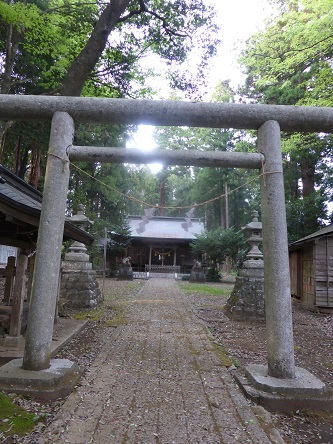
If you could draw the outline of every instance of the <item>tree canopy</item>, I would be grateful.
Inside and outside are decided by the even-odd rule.
[[[145,67],[141,61],[152,54],[165,62],[166,75],[173,90],[172,99],[178,100],[178,91],[189,98],[201,101],[208,60],[217,52],[218,44],[215,10],[204,0],[113,0],[92,2],[75,0],[4,0],[0,5],[0,93],[5,94],[56,94],[73,96],[128,97],[154,97],[154,92],[147,82],[147,75],[155,75],[155,66]],[[160,206],[160,214],[183,216],[192,205],[196,216],[202,217],[209,229],[227,229],[231,226],[238,230],[250,220],[251,210],[260,209],[258,172],[233,169],[176,167],[165,167],[156,175],[152,175],[146,166],[86,164],[81,162],[76,169],[72,167],[68,200],[69,212],[79,203],[84,203],[90,218],[99,218],[102,222],[112,215],[114,225],[119,226],[126,214],[142,214],[145,204]],[[247,41],[240,58],[246,77],[245,84],[235,93],[230,86],[230,82],[221,80],[210,100],[231,103],[238,100],[274,104],[331,106],[333,40],[331,2],[327,0],[270,0],[276,11],[263,30],[255,34]],[[329,220],[332,182],[332,136],[327,134],[282,134],[282,142],[289,240],[295,240],[314,231]],[[0,161],[33,185],[42,188],[50,124],[33,122],[0,122]],[[254,133],[229,129],[164,128],[156,128],[155,136],[158,147],[169,149],[236,151],[256,151]],[[124,147],[135,130],[134,126],[80,125],[76,127],[75,144]]]
[[[1,93],[60,94],[74,96],[83,95],[96,95],[116,97],[131,94],[133,89],[132,79],[139,85],[144,83],[139,62],[142,57],[155,53],[168,62],[172,84],[189,92],[198,91],[198,81],[202,82],[204,69],[208,59],[215,53],[218,40],[216,36],[217,26],[214,22],[215,13],[211,6],[206,6],[203,0],[190,1],[186,0],[168,1],[154,0],[117,0],[88,2],[75,0],[25,1],[4,1],[0,6],[1,37],[0,52],[2,56],[3,72],[1,79]],[[194,75],[180,66],[190,55],[195,46],[197,65]],[[144,86],[138,93],[146,91]]]
[[[267,24],[264,30],[253,35],[248,41],[240,59],[247,76],[245,83],[240,92],[243,96],[255,102],[273,104],[327,106],[332,106],[332,80],[333,35],[331,31],[333,22],[331,2],[326,0],[276,0],[271,2],[277,7],[277,13]],[[324,221],[331,218],[326,203],[331,201],[331,157],[332,137],[326,134],[307,134],[282,134],[289,241],[296,240],[317,230]]]

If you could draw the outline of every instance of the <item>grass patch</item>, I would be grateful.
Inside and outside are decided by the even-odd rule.
[[[228,285],[224,284],[218,285],[212,285],[205,283],[195,283],[177,282],[180,287],[186,294],[190,293],[211,294],[209,295],[223,296],[228,295],[232,292],[233,285]]]
[[[118,318],[118,316],[116,316],[116,317],[107,321],[106,321],[104,325],[107,327],[118,327],[122,325],[126,325],[128,324],[128,320],[124,318]]]
[[[97,321],[101,320],[104,315],[104,310],[100,308],[99,309],[95,309],[84,311],[76,312],[73,316],[74,319],[78,320],[82,320]]]
[[[22,436],[32,431],[36,425],[39,419],[39,417],[12,402],[11,398],[4,393],[0,392],[0,438],[6,438],[15,435]]]

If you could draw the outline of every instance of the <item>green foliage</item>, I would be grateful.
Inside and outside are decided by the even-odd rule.
[[[246,87],[251,96],[266,103],[300,104],[307,102],[311,96],[311,104],[327,105],[328,94],[326,88],[331,88],[332,73],[329,67],[333,52],[332,47],[333,37],[331,31],[333,20],[331,2],[326,0],[302,0],[296,3],[291,0],[287,0],[280,5],[279,14],[268,23],[266,29],[256,34],[249,40],[240,60],[246,67],[248,77]],[[327,77],[323,77],[322,69],[325,69]],[[318,88],[314,88],[318,76]],[[329,98],[330,104],[333,98]]]
[[[325,198],[317,192],[303,198],[297,198],[291,199],[286,202],[287,223],[288,233],[288,241],[293,242],[311,234],[319,229],[320,227],[318,220],[326,218]]]
[[[327,0],[303,0],[296,2],[292,0],[274,1],[277,6],[277,14],[266,24],[266,28],[252,36],[247,43],[240,60],[246,70],[247,78],[241,93],[251,99],[262,103],[292,105],[332,106],[332,79],[333,36],[331,32],[333,21],[331,2]],[[330,136],[323,134],[303,134],[283,134],[282,142],[289,239],[294,240],[318,229],[323,220],[327,220],[329,216],[324,200],[330,200],[332,171],[331,162],[332,141]]]
[[[211,267],[207,269],[205,274],[207,283],[208,282],[218,282],[221,280],[221,276],[218,270],[214,267]]]
[[[116,224],[112,224],[108,231],[108,242],[107,246],[109,250],[116,255],[120,253],[124,253],[130,245],[131,241],[131,232],[128,221],[125,219],[122,225]]]
[[[212,264],[215,269],[217,262],[221,263],[225,261],[228,256],[234,261],[236,260],[239,247],[242,241],[242,236],[241,232],[237,231],[233,228],[231,228],[224,230],[219,228],[212,230],[203,232],[202,234],[198,235],[196,240],[191,245],[192,251],[197,255],[203,255],[207,258],[207,262]]]
[[[249,171],[231,168],[168,167],[163,170],[163,179],[167,194],[166,206],[173,206],[196,205],[207,202],[196,207],[194,216],[203,218],[207,229],[211,229],[219,227],[225,228],[231,225],[240,228],[248,221],[251,211],[260,206],[259,181],[252,180],[259,174],[255,171]],[[157,143],[160,148],[178,150],[231,151],[254,152],[256,148],[251,136],[245,132],[226,129],[207,128],[171,127],[156,128],[155,137]],[[218,85],[211,99],[226,102],[233,102],[233,93],[227,81]],[[180,210],[168,211],[167,215],[180,215]],[[228,203],[225,195],[228,191]],[[159,177],[162,181],[162,172]]]

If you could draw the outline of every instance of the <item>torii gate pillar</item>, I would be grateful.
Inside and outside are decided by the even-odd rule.
[[[54,400],[69,393],[78,381],[80,374],[77,364],[66,359],[50,359],[50,348],[52,340],[54,319],[61,258],[61,253],[69,178],[69,163],[66,149],[72,144],[74,133],[74,122],[71,116],[64,112],[55,112],[52,122],[43,198],[40,220],[37,246],[35,267],[29,311],[24,355],[23,359],[14,359],[2,367],[0,374],[0,386],[2,390],[7,391],[14,386],[13,390],[18,393],[26,393],[42,399]],[[40,372],[46,368],[48,372]]]
[[[280,124],[276,121],[271,120],[265,122],[258,130],[258,151],[266,157],[261,170],[261,202],[263,233],[264,271],[264,283],[268,360],[268,365],[251,364],[244,367],[243,371],[236,372],[235,377],[247,397],[270,410],[290,411],[302,408],[321,408],[325,405],[332,407],[333,398],[330,394],[326,394],[325,384],[303,368],[295,367],[293,335],[287,232],[284,189],[280,132]]]
[[[265,162],[261,172],[261,204],[263,235],[264,273],[264,284],[268,356],[268,372],[269,376],[280,378],[295,378],[294,347],[293,339],[292,318],[287,231],[282,159],[280,133],[280,127],[277,121],[268,121],[261,126],[258,131],[258,151],[265,155]]]

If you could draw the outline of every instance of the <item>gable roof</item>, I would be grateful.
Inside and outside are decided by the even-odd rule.
[[[174,217],[154,216],[149,219],[141,216],[129,216],[128,219],[132,237],[141,239],[172,240],[193,240],[197,237],[196,235],[201,234],[204,230],[204,226],[200,219],[196,218],[190,218]]]
[[[38,231],[39,221],[42,203],[42,193],[37,190],[6,168],[0,164],[0,244],[5,245],[15,246],[23,248],[30,248],[36,244]],[[78,228],[67,220],[65,220],[64,233],[64,240],[73,239],[89,245],[93,242],[94,238],[84,231]]]
[[[300,245],[304,243],[309,242],[315,239],[320,237],[325,236],[333,235],[333,224],[326,226],[315,232],[307,236],[300,239],[289,244],[289,248],[292,248]]]

